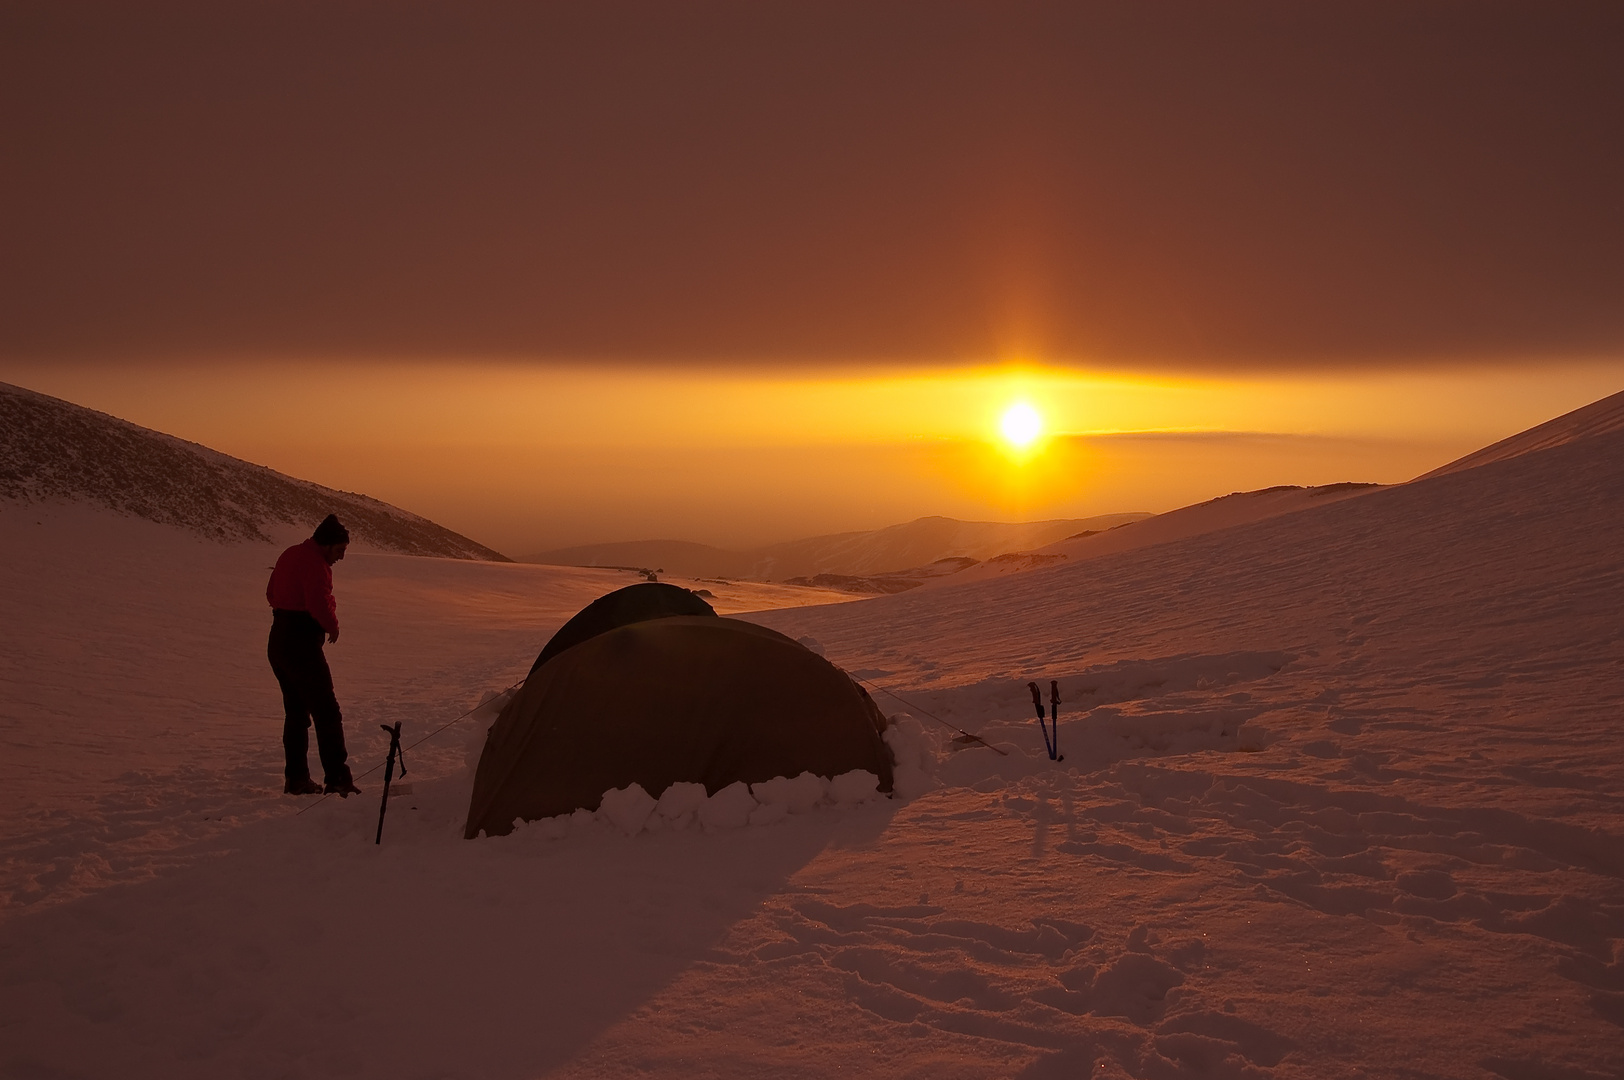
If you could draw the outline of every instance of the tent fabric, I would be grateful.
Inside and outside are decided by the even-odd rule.
[[[715,616],[715,610],[692,591],[668,583],[644,582],[611,592],[590,603],[561,627],[540,653],[532,667],[532,672],[556,655],[601,633],[637,622],[673,616]]]
[[[892,789],[892,758],[882,736],[886,721],[867,694],[847,674],[794,640],[755,624],[714,616],[674,616],[624,625],[592,637],[538,666],[492,725],[477,771],[464,835],[506,835],[517,819],[532,820],[599,807],[604,792],[637,783],[656,798],[675,781],[699,782],[712,794],[737,781],[755,783],[809,771],[828,778],[861,768],[878,775],[882,792]]]

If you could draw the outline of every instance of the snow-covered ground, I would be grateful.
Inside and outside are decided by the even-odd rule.
[[[1014,551],[994,557],[951,575],[924,582],[924,588],[949,587],[1000,577],[1063,561],[1081,561],[1201,535],[1370,493],[1378,484],[1346,483],[1319,487],[1284,486],[1235,493],[1097,531],[1090,531],[1028,551]]]
[[[0,1075],[22,1077],[961,1077],[1441,1077],[1567,1080],[1624,1076],[1624,432],[1614,433],[1233,528],[995,580],[830,606],[793,608],[794,591],[717,598],[717,607],[819,642],[829,657],[870,682],[887,713],[908,713],[935,735],[910,747],[935,780],[911,798],[817,808],[753,827],[625,833],[604,821],[461,841],[478,716],[407,752],[410,791],[391,802],[383,845],[374,847],[376,776],[361,799],[298,800],[277,795],[279,702],[263,657],[263,586],[271,548],[219,546],[91,510],[1,511],[0,804],[1,809]],[[614,572],[367,555],[336,570],[344,636],[330,651],[357,762],[382,761],[381,722],[405,721],[408,744],[520,676],[554,627],[593,596],[632,579]],[[1025,682],[1059,680],[1063,763],[1045,757]],[[927,714],[981,735],[1004,752],[959,743]]]
[[[281,786],[273,747],[280,697],[264,655],[268,619],[263,586],[279,549],[256,543],[220,545],[184,530],[84,505],[0,504],[0,596],[5,614],[0,660],[0,915],[71,898],[119,881],[141,880],[177,859],[177,847],[287,808],[264,794]],[[386,741],[377,725],[402,720],[411,739],[523,676],[551,633],[591,599],[642,578],[623,571],[352,553],[335,569],[342,624],[341,644],[327,649],[341,697],[352,754],[369,765]],[[849,594],[758,583],[690,582],[723,614],[800,603],[843,602]],[[423,746],[424,764],[462,760],[462,749],[437,742]]]

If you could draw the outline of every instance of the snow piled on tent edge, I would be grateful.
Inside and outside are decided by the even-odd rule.
[[[822,808],[851,809],[883,797],[875,773],[858,769],[831,778],[804,772],[793,778],[781,776],[751,784],[739,781],[708,795],[701,783],[677,782],[656,796],[636,784],[604,791],[598,810],[578,809],[572,813],[527,822],[515,818],[514,833],[556,839],[605,825],[629,837],[643,833],[678,832],[694,826],[711,831],[770,825],[793,814],[805,814]],[[943,752],[938,739],[910,714],[900,713],[889,716],[882,736],[894,759],[894,798],[905,803],[939,786],[938,774]],[[517,691],[509,689],[484,693],[464,745],[465,781],[471,786],[492,723]],[[496,839],[481,830],[478,839]]]

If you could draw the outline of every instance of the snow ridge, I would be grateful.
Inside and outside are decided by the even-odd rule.
[[[1624,390],[1478,450],[1417,478],[1423,480],[1470,469],[1624,429]]]
[[[326,488],[66,401],[0,382],[0,499],[21,503],[64,501],[90,503],[163,524],[176,525],[221,542],[282,539],[289,527],[306,530],[330,513],[338,513],[359,543],[402,554],[502,561],[507,557],[430,521],[368,496]]]

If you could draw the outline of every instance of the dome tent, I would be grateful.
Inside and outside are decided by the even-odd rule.
[[[828,778],[860,768],[876,774],[882,791],[892,790],[892,757],[881,736],[886,722],[867,694],[847,674],[794,640],[752,623],[710,615],[662,615],[608,628],[544,657],[493,723],[477,768],[465,836],[507,834],[517,819],[532,820],[599,807],[603,792],[636,783],[656,798],[675,781],[699,782],[712,794],[737,781],[755,783],[808,771]]]
[[[715,616],[715,610],[694,592],[668,583],[644,582],[613,591],[594,600],[569,620],[553,635],[532,666],[532,672],[557,654],[598,634],[631,623],[673,616]]]

